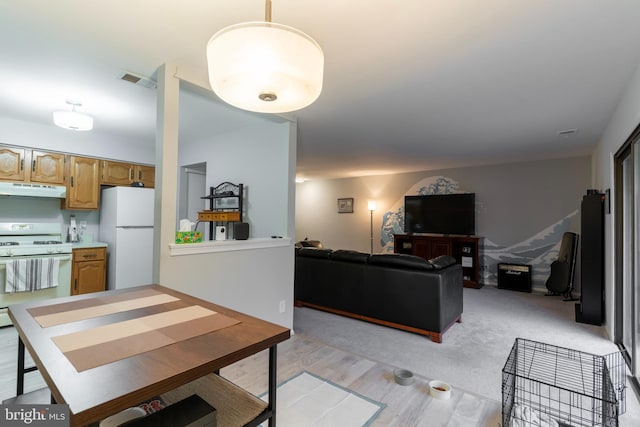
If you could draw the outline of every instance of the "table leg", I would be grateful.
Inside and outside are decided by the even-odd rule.
[[[38,369],[36,365],[25,369],[25,359],[26,355],[25,350],[25,346],[20,336],[19,335],[18,349],[17,372],[17,386],[16,395],[18,396],[24,394],[24,377],[25,373],[36,371]]]
[[[25,362],[25,347],[21,337],[18,337],[19,341],[18,343],[17,378],[17,388],[16,395],[18,396],[23,394],[24,390],[24,380],[25,368],[24,370]]]
[[[277,369],[277,344],[269,348],[269,389],[268,393],[269,397],[268,400],[269,400],[268,404],[271,411],[272,415],[268,422],[269,427],[276,427],[276,404],[277,382],[277,377],[276,373]]]

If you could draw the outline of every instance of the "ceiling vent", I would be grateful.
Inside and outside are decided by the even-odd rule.
[[[157,83],[153,80],[147,77],[145,77],[126,71],[122,71],[118,76],[118,78],[124,81],[132,83],[146,88],[155,89],[157,88]]]
[[[578,130],[576,129],[570,129],[566,130],[558,131],[558,136],[563,136],[565,137],[573,135],[573,134],[577,133]]]

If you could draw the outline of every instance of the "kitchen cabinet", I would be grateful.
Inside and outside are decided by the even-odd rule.
[[[25,149],[5,147],[0,147],[0,179],[8,181],[24,181],[25,174],[24,170],[25,158]]]
[[[128,163],[108,160],[101,160],[101,178],[100,183],[104,185],[112,185],[116,186],[123,185],[130,186],[133,171],[132,169],[132,165]]]
[[[73,257],[71,294],[75,295],[103,291],[106,289],[106,248],[102,247],[74,249],[72,250]]]
[[[62,200],[62,209],[87,210],[97,210],[99,206],[100,183],[99,164],[99,159],[76,156],[67,156],[66,166],[67,186],[66,199]]]
[[[9,181],[40,183],[63,185],[65,176],[65,155],[61,153],[55,153],[12,147],[4,147],[0,146],[0,180]]]
[[[155,188],[155,167],[151,166],[143,165],[135,165],[134,172],[135,181],[143,183],[145,188]]]
[[[57,184],[63,185],[65,176],[64,173],[65,155],[61,153],[52,153],[32,150],[31,155],[31,161],[30,182]]]
[[[142,182],[146,188],[154,188],[155,178],[155,167],[151,166],[108,160],[101,160],[101,178],[100,182],[102,185],[125,186],[129,186],[133,182]]]

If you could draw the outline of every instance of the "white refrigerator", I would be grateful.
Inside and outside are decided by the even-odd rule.
[[[100,214],[100,226],[99,237],[101,241],[107,243],[107,282],[109,290],[126,288],[152,283],[153,258],[154,190],[146,188],[126,187],[113,187],[102,190]]]

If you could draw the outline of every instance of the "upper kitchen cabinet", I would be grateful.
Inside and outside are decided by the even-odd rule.
[[[99,206],[100,182],[100,160],[93,158],[82,157],[76,156],[67,156],[66,168],[67,176],[67,188],[66,199],[62,200],[62,209],[87,210],[97,210]]]
[[[151,166],[141,165],[135,165],[134,171],[135,181],[143,183],[145,188],[155,188],[155,167]]]
[[[101,160],[101,176],[100,183],[104,185],[115,185],[113,186],[129,185],[132,181],[134,171],[133,170],[133,165],[129,163],[120,162],[108,160]]]
[[[134,182],[142,182],[146,188],[154,188],[155,178],[155,168],[152,166],[141,165],[108,160],[101,160],[101,178],[100,182],[102,185],[127,186]]]
[[[25,172],[24,168],[25,164],[25,149],[5,147],[0,147],[0,179],[7,181],[24,181],[25,176]]]
[[[31,164],[30,181],[32,182],[58,184],[64,184],[64,176],[65,155],[60,153],[50,153],[33,150],[31,153]]]
[[[21,148],[0,146],[0,180],[53,184],[64,185],[64,163],[65,155],[60,153],[52,153]]]

